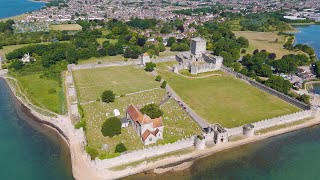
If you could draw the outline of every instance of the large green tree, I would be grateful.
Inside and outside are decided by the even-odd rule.
[[[105,137],[107,136],[111,138],[112,137],[116,135],[122,134],[121,133],[121,126],[122,124],[119,118],[115,117],[112,117],[108,119],[102,124],[101,132]]]
[[[143,114],[147,114],[150,118],[155,119],[153,118],[158,118],[162,116],[163,116],[163,112],[158,105],[154,104],[149,104],[145,106],[141,109],[141,111]]]
[[[101,98],[102,102],[110,103],[108,102],[114,102],[115,98],[115,93],[114,95],[113,91],[109,90],[104,91],[102,94],[102,98],[101,96],[102,100]]]

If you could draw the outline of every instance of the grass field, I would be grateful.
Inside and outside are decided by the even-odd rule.
[[[109,43],[116,44],[118,41],[118,39],[113,39],[101,38],[97,38],[97,42],[101,45],[103,44],[103,42],[108,40],[109,41],[111,42]]]
[[[155,81],[153,76],[147,73],[141,68],[137,66],[124,66],[120,67],[112,67],[91,69],[74,71],[74,75],[77,89],[80,94],[80,102],[85,102],[99,99],[103,91],[107,90],[111,90],[115,92],[118,96],[136,92],[149,89],[158,88],[160,85]]]
[[[142,68],[134,66],[124,66],[122,67],[114,67],[102,68],[91,70],[84,70],[74,71],[76,87],[79,94],[81,105],[84,110],[86,125],[86,133],[89,146],[99,150],[101,158],[111,157],[115,156],[114,151],[117,144],[121,142],[124,143],[128,150],[134,150],[143,148],[144,146],[142,142],[132,127],[123,129],[121,135],[110,138],[108,137],[103,137],[100,131],[102,123],[108,118],[113,116],[113,109],[119,109],[122,118],[124,116],[126,109],[130,104],[134,104],[138,107],[142,107],[147,104],[154,103],[159,104],[166,96],[166,90],[159,88],[160,84],[156,82],[152,76],[144,71]],[[165,144],[174,142],[181,139],[192,135],[201,133],[200,127],[191,119],[179,105],[179,104],[172,99],[169,100],[160,107],[164,112],[163,120],[165,128],[164,129],[164,140],[158,141],[158,144]],[[102,91],[107,89],[111,89],[119,95],[121,94],[134,93],[121,97],[117,97],[114,103],[105,103],[96,101],[88,102],[90,100],[100,98]],[[100,149],[105,143],[109,147],[107,151]],[[147,89],[152,89],[148,91],[142,91]]]
[[[79,61],[78,64],[87,64],[94,63],[98,64],[99,62],[103,63],[108,62],[113,62],[124,61],[125,58],[121,55],[117,55],[115,56],[111,56],[97,57],[93,57],[88,59],[82,60]]]
[[[159,53],[159,57],[161,57],[174,56],[178,54],[179,52],[170,51],[170,48],[168,47],[166,47],[166,50],[162,52]]]
[[[80,25],[76,24],[61,24],[57,25],[50,25],[50,29],[52,30],[61,31],[65,30],[68,31],[78,31],[82,29],[82,27]]]
[[[33,74],[35,75],[21,76],[16,77],[23,92],[23,93],[27,95],[28,99],[30,99],[34,105],[60,114],[64,114],[66,111],[65,96],[63,90],[61,86],[57,81],[49,79],[44,78],[40,78],[40,74]],[[49,90],[53,89],[57,92],[50,93]]]
[[[276,53],[278,59],[287,54],[292,54],[303,53],[299,51],[290,51],[283,48],[283,44],[285,43],[286,39],[286,37],[277,35],[277,33],[275,32],[263,32],[243,31],[234,31],[235,35],[238,37],[243,36],[249,40],[249,48],[247,48],[247,52],[246,53],[252,54],[255,49],[264,50],[266,50],[271,53]],[[278,39],[277,43],[276,39]]]
[[[218,76],[196,79],[183,77],[171,72],[163,71],[158,71],[159,73],[188,105],[197,113],[206,120],[211,123],[219,123],[223,126],[228,127],[234,127],[253,122],[299,111],[299,109],[269,94],[264,92],[228,75]]]

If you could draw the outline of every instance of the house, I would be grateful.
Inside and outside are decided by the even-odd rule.
[[[163,139],[163,124],[162,119],[161,117],[153,119],[152,119],[147,115],[141,113],[139,109],[133,105],[130,105],[127,109],[126,113],[126,117],[129,122],[130,122],[137,133],[140,137],[144,144],[145,145],[156,143],[158,139]]]
[[[32,61],[36,61],[36,59],[32,58],[29,53],[25,54],[24,55],[21,59],[22,62],[24,63],[28,63]]]

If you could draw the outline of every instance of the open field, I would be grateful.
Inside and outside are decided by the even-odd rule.
[[[99,150],[101,158],[106,158],[118,155],[114,153],[115,147],[120,142],[124,143],[128,150],[135,150],[143,148],[144,146],[142,142],[132,127],[123,129],[121,135],[110,138],[108,137],[103,137],[100,131],[102,123],[108,118],[113,117],[113,109],[119,109],[121,114],[120,117],[124,117],[127,106],[133,104],[140,108],[147,104],[154,103],[159,104],[166,96],[166,92],[164,89],[158,88],[161,84],[156,82],[152,76],[144,71],[142,68],[134,66],[125,66],[121,67],[116,67],[100,68],[92,70],[84,70],[74,71],[74,74],[76,86],[80,99],[80,103],[84,111],[86,123],[86,133],[89,146]],[[163,120],[164,126],[164,140],[158,142],[157,144],[165,144],[174,142],[188,136],[201,133],[200,128],[173,99],[170,99],[161,106],[161,108],[164,112]],[[106,103],[95,101],[87,102],[90,100],[100,98],[102,91],[107,89],[111,89],[117,94],[128,94],[124,96],[116,98],[115,102],[111,103]],[[104,144],[108,144],[108,150],[101,150],[101,148]],[[150,89],[147,91],[143,90]]]
[[[162,76],[177,93],[193,110],[210,123],[219,123],[223,126],[229,128],[274,117],[299,111],[299,109],[269,94],[249,85],[244,82],[227,75],[219,76],[215,76],[204,78],[200,78],[196,79],[183,77],[171,72],[162,71],[158,71]]]
[[[64,114],[66,111],[65,96],[63,90],[61,86],[57,81],[49,79],[44,78],[40,78],[40,74],[33,74],[35,75],[22,76],[14,77],[18,80],[20,88],[23,92],[23,93],[27,95],[28,99],[32,101],[33,104],[40,107],[60,114]],[[52,89],[56,92],[48,92]]]
[[[277,35],[277,32],[263,32],[243,31],[234,31],[235,35],[238,37],[243,36],[249,40],[249,48],[247,48],[247,52],[246,53],[252,54],[255,49],[264,50],[268,50],[266,51],[276,53],[278,59],[287,54],[291,54],[304,53],[300,51],[290,51],[283,48],[283,44],[285,43],[286,39],[286,37]],[[276,39],[278,39],[277,43]]]
[[[82,27],[80,25],[76,24],[61,24],[57,25],[50,25],[50,29],[52,30],[61,31],[65,30],[68,31],[77,31],[82,29]]]
[[[88,59],[82,60],[79,61],[78,64],[87,64],[94,63],[98,64],[99,62],[103,63],[108,62],[113,62],[124,61],[125,58],[121,55],[117,55],[115,56],[111,56],[97,57],[93,57]]]
[[[77,90],[80,94],[80,102],[85,102],[100,99],[102,92],[106,90],[112,90],[118,96],[136,92],[150,89],[159,88],[160,85],[155,81],[153,76],[147,73],[141,68],[137,66],[123,66],[121,67],[112,67],[91,69],[74,71],[74,76]]]
[[[103,42],[108,40],[110,43],[115,44],[118,42],[118,39],[113,39],[101,38],[97,38],[97,42],[101,45],[103,44]]]
[[[169,47],[168,47],[166,47],[166,50],[162,52],[159,53],[159,57],[176,56],[175,55],[179,54],[179,52],[172,51],[171,52]]]

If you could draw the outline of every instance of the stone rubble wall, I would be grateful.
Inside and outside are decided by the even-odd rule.
[[[253,80],[246,76],[236,72],[224,66],[222,66],[221,70],[226,73],[234,76],[235,77],[244,81],[259,89],[264,91],[281,99],[303,110],[308,110],[310,109],[310,105],[308,105],[296,99],[282,93],[264,85],[258,82]]]
[[[94,161],[95,167],[99,170],[108,168],[122,165],[137,161],[145,160],[149,158],[180,150],[194,146],[195,136],[192,136],[192,137],[180,140],[174,143],[163,145],[154,146],[139,150],[126,153],[124,153],[121,155],[117,157],[110,159],[101,160],[97,159]]]
[[[281,125],[298,121],[304,119],[315,117],[316,110],[304,110],[306,111],[302,111],[291,114],[285,115],[278,117],[273,118],[264,120],[258,122],[252,123],[254,125],[254,129],[255,131],[268,128],[275,126]],[[243,134],[243,126],[239,126],[239,127],[228,129],[227,130],[229,138],[231,136]]]

